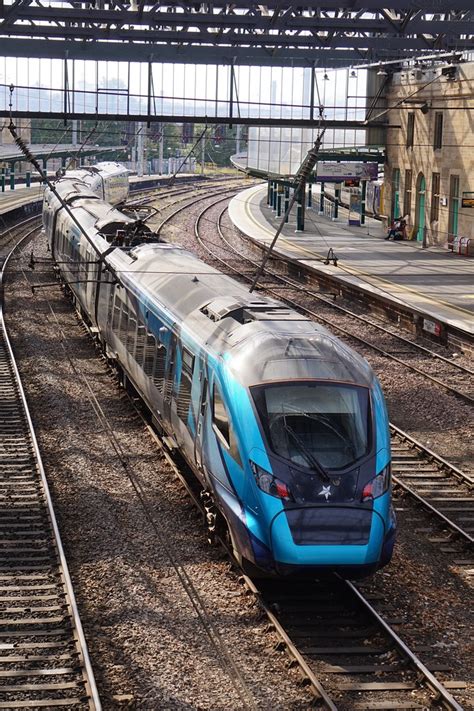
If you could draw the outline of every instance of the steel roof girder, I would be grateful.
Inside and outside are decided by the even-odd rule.
[[[353,12],[364,11],[380,11],[381,5],[380,0],[306,0],[303,5],[298,5],[303,11],[348,10]],[[420,0],[424,12],[432,13],[472,11],[472,0]],[[265,5],[247,0],[235,0],[231,3],[233,10],[250,10],[257,15],[263,15],[262,9],[264,6],[269,13],[276,10],[282,10],[285,6],[278,0],[266,0]],[[187,9],[180,1],[170,0],[163,3],[152,3],[142,2],[144,12],[163,7],[167,8],[174,7],[181,9]],[[388,4],[390,9],[399,12],[409,11],[417,8],[413,0],[390,0]],[[83,5],[85,9],[91,10],[89,0],[71,0],[67,2],[63,0],[62,5],[73,7]],[[228,12],[229,2],[212,3],[212,8],[221,13]],[[131,3],[118,3],[110,2],[106,4],[112,8],[118,7],[122,10],[126,9],[132,10]],[[18,0],[8,3],[4,0],[3,4],[6,9],[19,4],[31,3],[31,0]],[[188,14],[201,14],[195,11],[195,5],[188,5]],[[199,7],[209,7],[209,4],[203,4]],[[285,7],[293,7],[290,2]]]
[[[186,32],[133,30],[114,28],[114,40],[130,41],[137,40],[149,43],[204,44],[212,43],[221,46],[234,46],[248,45],[264,47],[311,49],[316,37],[323,47],[336,49],[340,48],[369,49],[379,49],[385,52],[387,48],[394,50],[414,51],[426,48],[426,40],[421,36],[414,37],[386,36],[382,38],[376,36],[364,37],[347,36],[341,33],[326,35],[316,34],[300,35],[238,34],[234,32],[218,33],[209,31],[208,34],[193,30]],[[37,29],[41,37],[49,38],[68,39],[68,28],[75,39],[92,40],[111,40],[110,29],[96,26],[66,28],[53,26],[43,27]],[[458,49],[467,48],[474,48],[474,40],[454,38],[452,42],[445,35],[442,46],[454,46]],[[17,36],[30,37],[35,34],[35,29],[21,24],[11,33]],[[380,40],[383,39],[384,46],[380,47]],[[4,34],[0,26],[0,36]]]
[[[203,27],[207,25],[228,28],[232,26],[263,30],[268,29],[308,29],[314,26],[314,17],[298,15],[282,15],[277,19],[282,23],[280,28],[271,17],[244,15],[219,15],[194,13],[190,14],[162,12],[145,12],[141,14],[134,11],[94,10],[88,9],[64,8],[25,7],[18,5],[12,18],[17,19],[47,22],[67,21],[76,23],[95,22],[108,25],[118,23],[151,27],[165,25],[182,27],[187,26]],[[409,12],[403,17],[392,19],[386,10],[379,10],[380,17],[367,18],[326,16],[325,21],[319,18],[317,23],[323,31],[343,29],[378,32],[382,31],[405,33],[408,25],[412,32],[432,33],[461,30],[464,35],[474,28],[474,12],[469,13],[470,19],[463,16],[457,19],[439,21],[422,18],[426,16],[425,11]],[[417,16],[418,22],[413,21]]]
[[[275,48],[271,51],[267,48],[240,47],[189,46],[165,44],[158,44],[84,41],[57,41],[40,38],[2,38],[1,51],[2,56],[27,57],[64,58],[67,53],[68,59],[114,61],[149,61],[152,53],[154,62],[210,64],[215,63],[228,65],[235,63],[244,66],[256,64],[262,66],[288,66],[289,61],[293,66],[308,67],[315,65],[329,67],[343,67],[366,58],[359,51],[349,50],[325,50],[312,48],[304,51],[290,48]]]

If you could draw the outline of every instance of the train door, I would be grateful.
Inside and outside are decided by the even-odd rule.
[[[169,345],[168,361],[166,368],[163,397],[163,416],[170,424],[172,420],[172,407],[174,384],[176,369],[176,360],[177,338],[175,334],[171,334]]]
[[[425,227],[425,201],[426,183],[424,175],[420,174],[417,181],[417,190],[416,217],[415,215],[417,229],[416,236],[417,241],[423,242]]]
[[[97,255],[92,250],[88,243],[85,250],[85,257],[84,268],[78,275],[79,280],[84,280],[84,289],[86,296],[86,301],[87,309],[90,315],[91,319],[95,320],[95,293],[97,286],[97,279],[98,273],[96,261],[97,261]]]
[[[202,458],[203,438],[206,410],[208,399],[208,383],[205,370],[200,370],[200,394],[198,407],[196,415],[196,432],[194,448],[194,456],[196,464],[199,470],[202,471]]]

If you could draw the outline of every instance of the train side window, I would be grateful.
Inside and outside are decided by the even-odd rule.
[[[183,371],[192,377],[194,366],[194,355],[190,351],[183,347],[182,352],[182,367]]]
[[[135,342],[137,326],[136,314],[131,308],[129,311],[129,317],[127,334],[127,349],[132,356],[134,356],[135,348]]]
[[[152,379],[155,385],[161,393],[163,392],[166,364],[166,349],[163,344],[157,343],[155,348],[156,348],[155,360]]]
[[[126,345],[126,341],[128,332],[128,309],[125,303],[122,302],[121,315],[120,328],[119,333],[119,337],[123,344]]]
[[[202,380],[201,393],[200,412],[201,416],[204,416],[206,408],[207,402],[207,398],[208,382],[206,377],[202,371],[201,376],[200,376]]]
[[[241,460],[234,431],[224,403],[218,387],[215,383],[213,391],[213,425],[214,429],[229,451],[230,454],[237,463],[242,466]]]
[[[117,293],[116,293],[114,301],[113,315],[112,322],[112,331],[118,335],[119,326],[120,322],[121,302],[122,303]]]
[[[145,346],[145,353],[144,358],[143,369],[145,373],[148,377],[151,377],[153,373],[153,369],[155,353],[156,349],[156,341],[154,335],[148,332],[146,335]]]
[[[192,353],[183,347],[182,352],[182,366],[181,375],[178,398],[177,399],[177,413],[179,418],[186,423],[190,407],[192,386],[192,380],[194,365],[194,357]]]
[[[220,435],[227,447],[230,447],[229,420],[220,392],[216,384],[214,384],[213,395],[213,424],[215,429]]]
[[[137,330],[135,352],[135,359],[139,365],[142,365],[145,350],[146,338],[146,328],[143,322],[138,318],[137,325]]]

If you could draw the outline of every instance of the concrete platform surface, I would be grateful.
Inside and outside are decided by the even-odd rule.
[[[34,183],[28,188],[23,184],[16,185],[14,190],[10,190],[10,188],[6,187],[5,192],[0,192],[0,215],[2,215],[24,205],[40,201],[43,199],[43,186],[38,183]]]
[[[319,196],[315,194],[312,208],[306,210],[304,232],[296,232],[296,207],[293,211],[276,244],[275,251],[284,256],[299,260],[313,269],[367,291],[393,300],[418,313],[474,335],[474,258],[461,257],[439,247],[422,248],[420,243],[408,241],[401,242],[385,241],[385,230],[380,222],[369,218],[365,227],[347,226],[347,210],[340,210],[340,218],[336,222],[318,214]],[[269,246],[281,221],[267,205],[267,185],[263,184],[244,190],[232,200],[229,206],[229,217],[242,233]],[[338,258],[338,266],[324,265],[323,261],[331,247]]]

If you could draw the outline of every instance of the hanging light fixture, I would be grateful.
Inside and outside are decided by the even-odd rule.
[[[379,68],[377,72],[377,76],[388,76],[388,73],[381,63],[380,62]]]
[[[329,80],[329,77],[326,71],[325,72],[323,78],[325,80]]]
[[[349,77],[352,78],[357,78],[357,73],[352,67]]]

